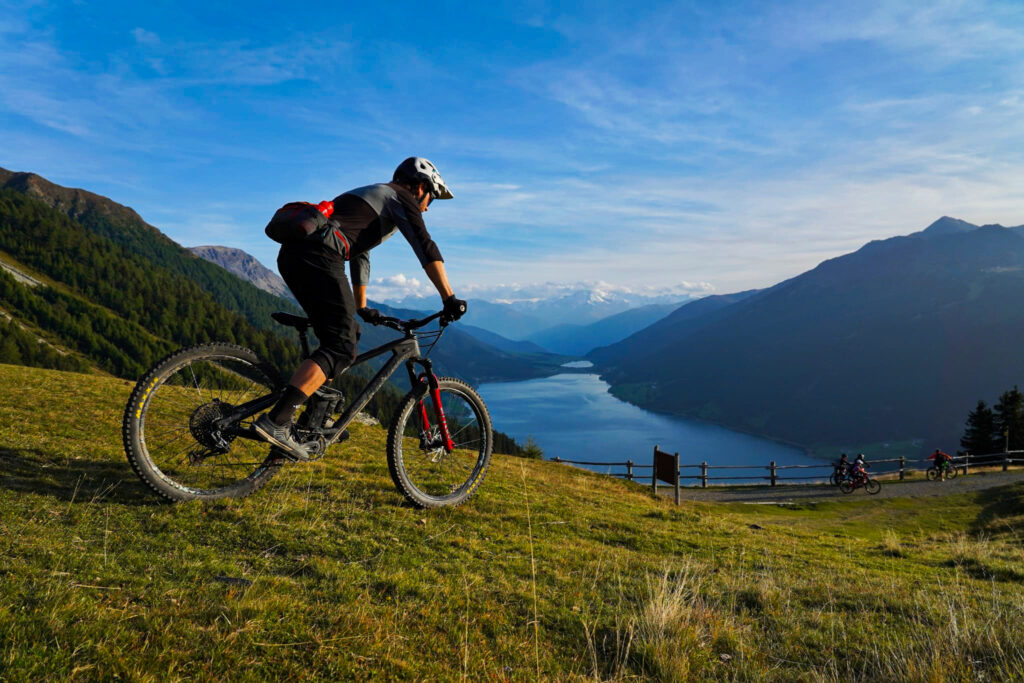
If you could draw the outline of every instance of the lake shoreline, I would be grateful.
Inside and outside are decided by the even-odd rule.
[[[773,460],[782,465],[823,465],[830,461],[812,455],[807,448],[707,421],[649,409],[621,399],[611,393],[609,385],[591,368],[566,368],[551,377],[515,382],[491,382],[478,387],[490,407],[495,427],[519,440],[531,437],[541,446],[547,459],[577,460],[602,463],[601,468],[629,460],[640,463],[648,462],[655,444],[668,452],[679,452],[685,464],[696,464],[706,460],[712,467],[739,466],[762,470]]]
[[[651,413],[708,424],[731,431],[769,441],[800,450],[807,456],[831,462],[836,459],[829,456],[817,455],[811,447],[784,439],[735,427],[701,417],[658,410],[615,395],[611,390],[611,386],[609,383],[609,393],[617,399]],[[608,383],[604,377],[597,373],[590,373],[595,374],[604,382]]]

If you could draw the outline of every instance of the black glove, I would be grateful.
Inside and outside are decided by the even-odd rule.
[[[378,324],[383,316],[379,310],[367,307],[358,309],[357,313],[364,322],[375,325]]]
[[[466,301],[456,298],[453,294],[444,300],[443,316],[448,320],[453,321],[460,319],[467,312],[467,305]]]

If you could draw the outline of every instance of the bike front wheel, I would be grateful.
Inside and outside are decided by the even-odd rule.
[[[205,500],[246,496],[262,487],[279,470],[279,461],[269,453],[268,443],[243,437],[254,418],[271,404],[281,383],[275,368],[244,347],[223,343],[212,343],[183,348],[165,357],[140,379],[130,396],[123,419],[123,441],[128,460],[139,477],[160,496],[172,501]],[[222,427],[220,422],[245,404],[256,410]]]
[[[390,474],[397,488],[409,502],[418,507],[429,508],[460,505],[471,497],[483,481],[492,454],[493,436],[490,415],[481,397],[470,385],[458,379],[443,377],[438,379],[441,407],[454,448],[450,451],[443,444],[431,395],[421,397],[414,391],[406,395],[388,434],[387,458]]]
[[[950,465],[947,469],[945,475],[947,479],[953,479],[957,477],[959,473],[959,469],[954,465]]]
[[[879,493],[881,489],[881,484],[877,481],[873,479],[867,479],[864,484],[865,489],[867,493],[873,495]]]

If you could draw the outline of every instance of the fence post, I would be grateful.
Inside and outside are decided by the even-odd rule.
[[[904,480],[905,474],[905,456],[901,456],[899,462],[899,480]]]
[[[675,483],[675,501],[676,505],[680,505],[680,480],[679,455],[677,451],[674,455]]]
[[[1004,457],[1003,465],[1002,470],[1004,472],[1008,471],[1008,467],[1010,463],[1010,458],[1008,452]]]
[[[770,486],[776,486],[776,461],[772,460],[769,467],[770,471]]]
[[[966,476],[969,472],[969,467],[970,457],[971,457],[969,453],[966,453],[964,458],[963,473]]]
[[[658,445],[656,444],[653,451],[652,458],[652,491],[656,498],[658,494],[657,471],[657,459]]]
[[[701,472],[702,488],[707,488],[708,476],[707,478],[708,465],[706,461],[702,461],[701,466]]]
[[[633,464],[632,460],[627,460],[627,481],[633,481],[633,471],[632,473]]]

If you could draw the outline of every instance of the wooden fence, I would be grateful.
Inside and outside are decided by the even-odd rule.
[[[625,467],[625,472],[606,472],[610,475],[633,481],[650,481],[653,491],[657,493],[659,480],[675,488],[675,501],[679,502],[679,490],[683,479],[692,481],[691,486],[707,487],[710,482],[756,482],[765,481],[771,486],[776,486],[779,482],[808,483],[827,482],[834,466],[831,462],[818,465],[781,465],[772,460],[766,465],[710,465],[705,461],[698,464],[679,464],[679,453],[666,453],[655,445],[651,464],[641,464],[628,460],[624,462],[594,462],[553,458],[553,462],[594,467]],[[1024,450],[982,455],[965,454],[952,457],[954,465],[966,475],[972,467],[1001,467],[1004,472],[1011,465],[1024,465]],[[872,474],[898,474],[899,479],[903,481],[907,472],[924,471],[933,465],[929,460],[916,461],[901,457],[868,461],[869,466],[884,465],[894,465],[886,469],[875,469]],[[715,470],[749,470],[759,473],[734,476],[712,476],[708,473]],[[789,475],[789,470],[825,470],[822,474],[807,476]],[[683,470],[699,470],[699,474],[684,474]],[[640,475],[638,471],[651,471]]]

